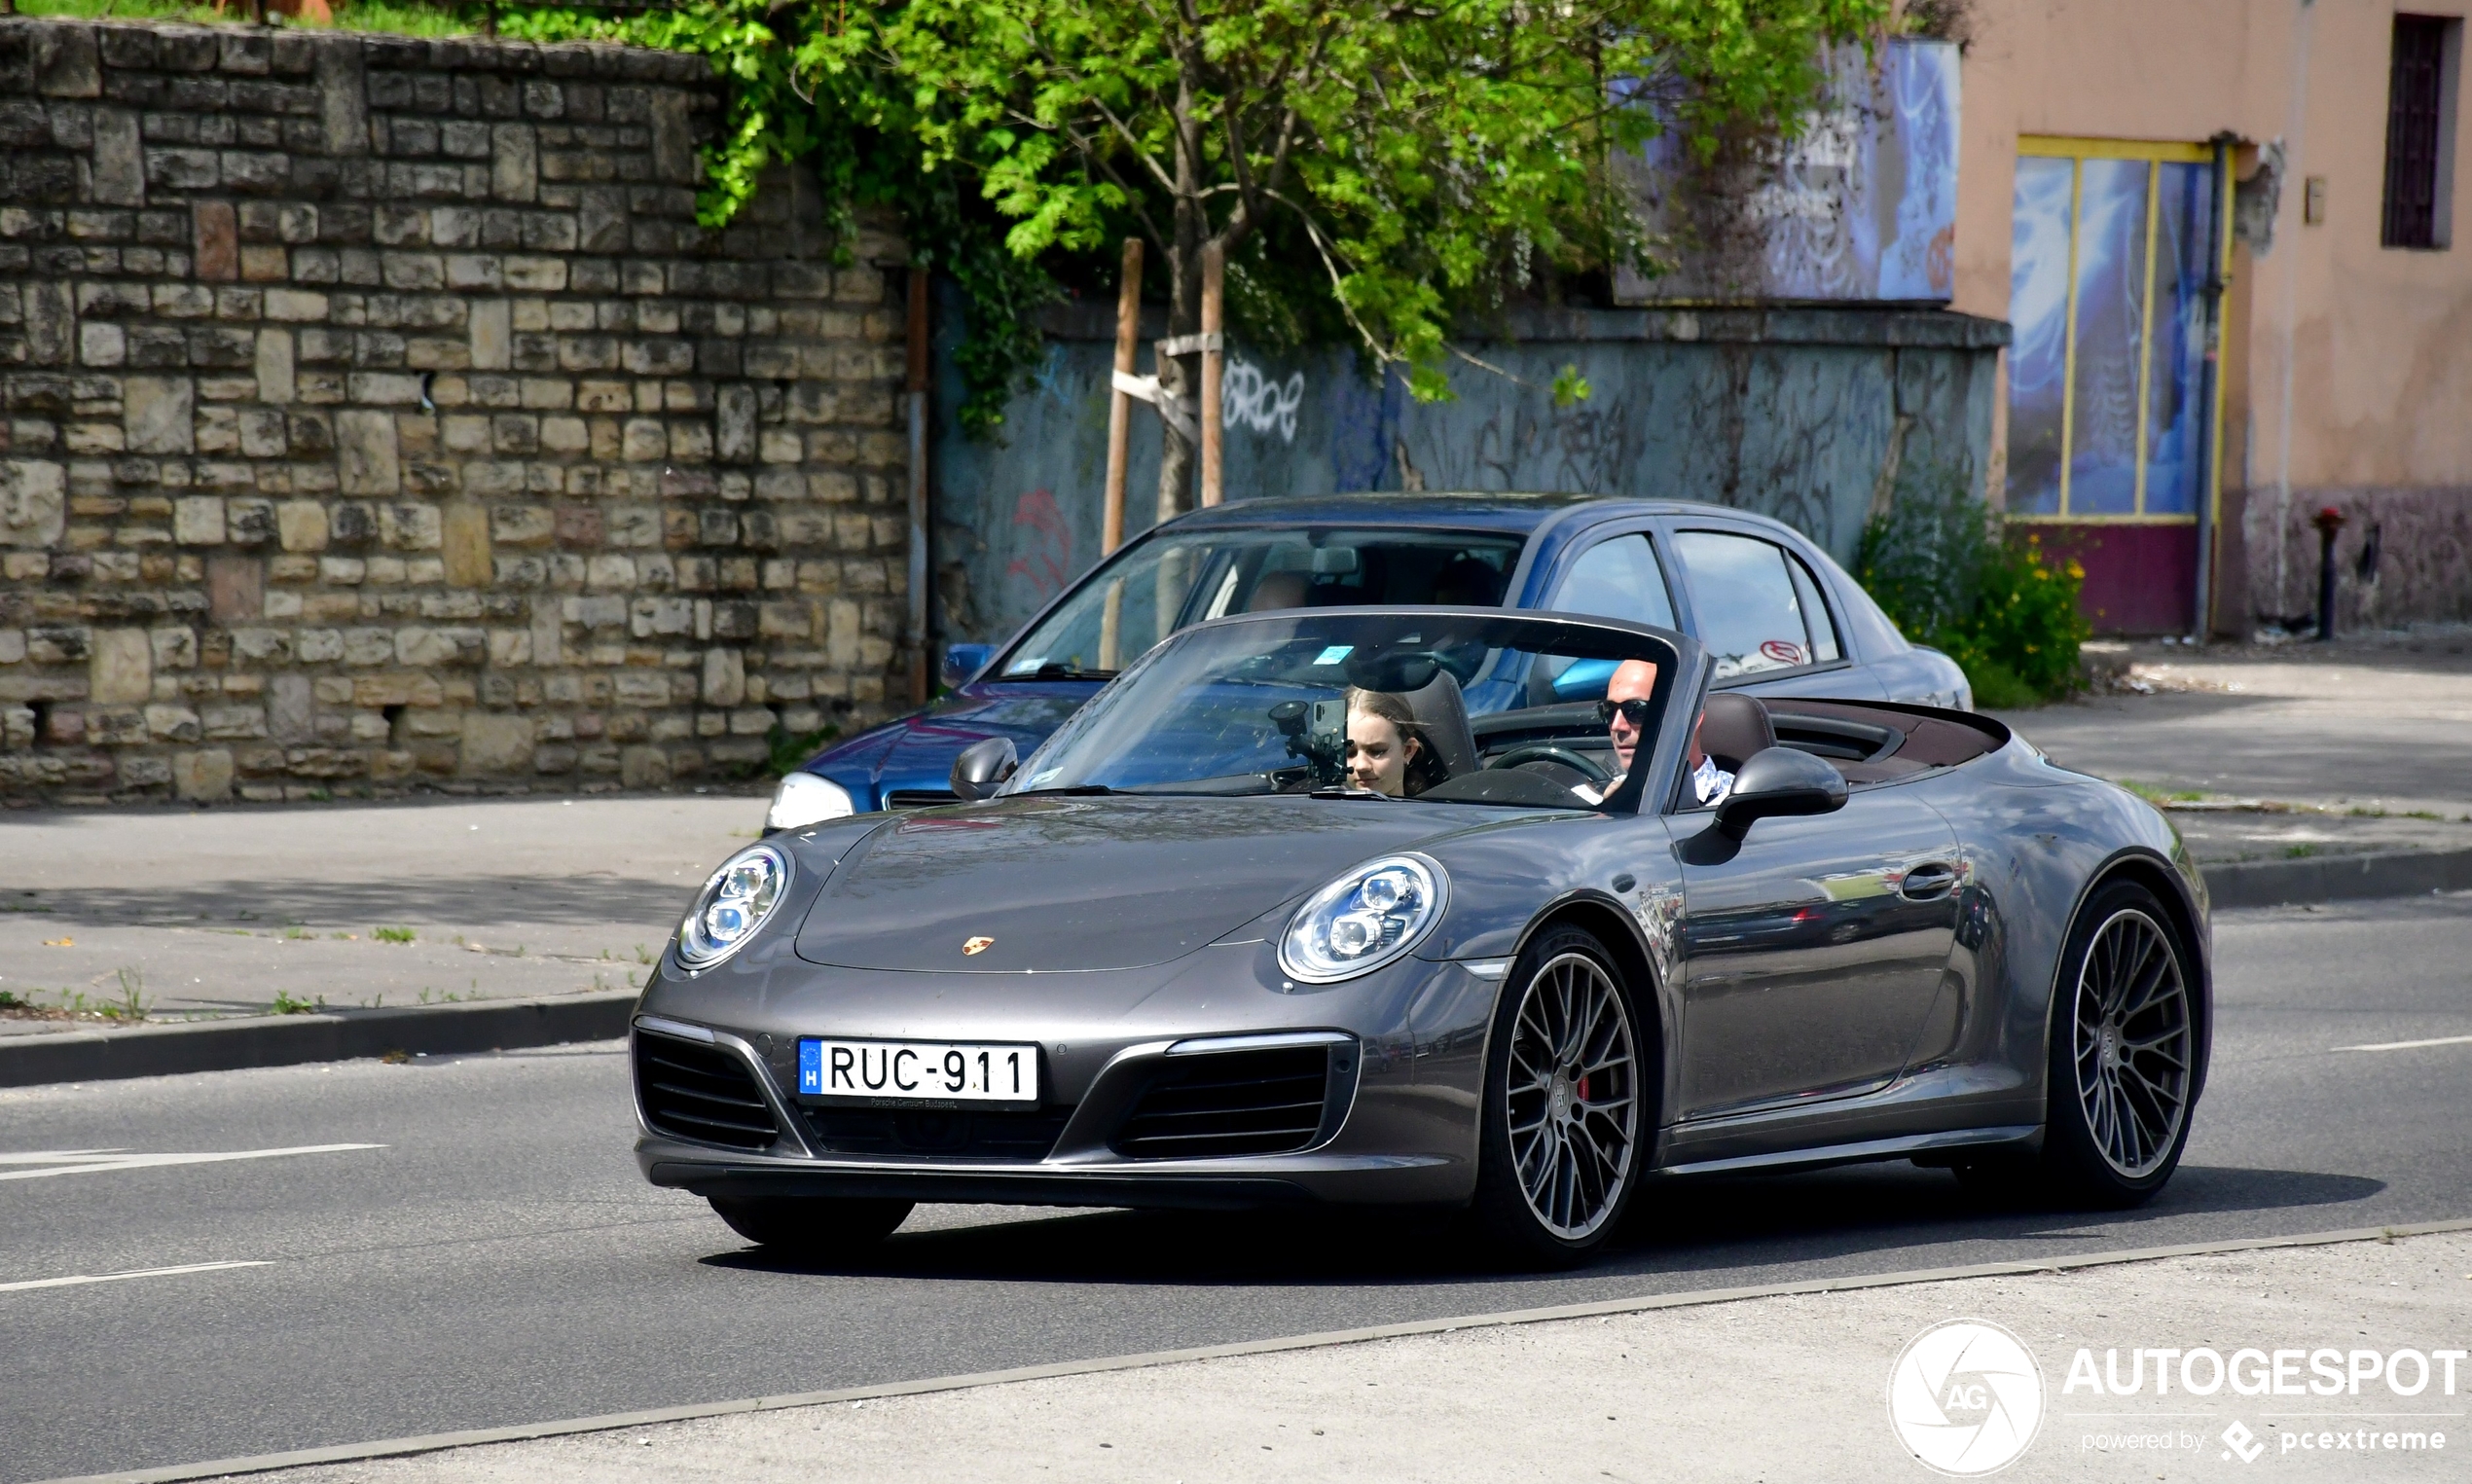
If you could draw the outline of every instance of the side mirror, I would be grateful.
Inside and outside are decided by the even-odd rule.
[[[952,643],[945,647],[939,666],[939,681],[946,689],[957,689],[973,678],[986,667],[994,652],[996,646],[984,643]]]
[[[1739,842],[1756,820],[1769,816],[1805,815],[1834,812],[1847,803],[1848,791],[1844,777],[1827,760],[1790,747],[1770,746],[1748,758],[1717,812],[1717,828],[1727,837]]]
[[[949,778],[952,791],[963,801],[975,801],[987,798],[1013,776],[1018,766],[1017,750],[1010,738],[998,737],[985,739],[963,749],[956,758]]]

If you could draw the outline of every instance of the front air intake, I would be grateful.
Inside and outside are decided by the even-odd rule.
[[[815,1148],[822,1154],[961,1159],[984,1162],[1036,1162],[1047,1157],[1073,1109],[1050,1105],[1025,1111],[905,1109],[814,1106],[803,1109]]]
[[[958,795],[949,790],[927,789],[895,789],[886,792],[884,807],[888,810],[904,810],[943,806],[960,802]]]
[[[1126,1158],[1170,1159],[1286,1153],[1311,1146],[1321,1134],[1329,1080],[1328,1047],[1309,1045],[1168,1058],[1117,1131],[1111,1146]]]
[[[680,1139],[752,1151],[770,1148],[780,1136],[775,1121],[748,1068],[736,1056],[716,1046],[688,1041],[637,1030],[635,1041],[635,1072],[639,1105],[648,1124],[658,1132]]]

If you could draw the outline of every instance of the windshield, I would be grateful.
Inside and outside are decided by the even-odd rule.
[[[1024,764],[1011,791],[1267,794],[1584,809],[1602,805],[1652,748],[1677,670],[1678,650],[1666,639],[1592,625],[1522,616],[1432,609],[1402,612],[1302,611],[1204,626],[1175,636],[1094,699]]]
[[[1198,530],[1142,541],[1085,584],[1015,645],[1000,675],[1004,678],[1107,678],[1171,633],[1206,620],[1246,612],[1350,605],[1498,605],[1522,544],[1521,537],[1470,532],[1316,528]]]

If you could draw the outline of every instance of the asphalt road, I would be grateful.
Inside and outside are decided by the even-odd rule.
[[[0,1093],[0,1480],[19,1480],[1622,1295],[2472,1215],[2472,1041],[2384,1052],[2334,1048],[2472,1034],[2472,898],[2454,898],[2226,914],[2216,924],[2223,992],[2212,1084],[2179,1178],[2151,1208],[2104,1217],[1992,1210],[1969,1203],[1946,1175],[1898,1166],[1763,1180],[1656,1186],[1615,1251],[1591,1270],[1544,1278],[1490,1274],[1429,1224],[925,1209],[864,1272],[793,1271],[752,1256],[697,1202],[643,1186],[631,1164],[624,1056],[610,1046],[388,1066],[367,1063]],[[64,1151],[235,1152],[335,1144],[378,1146],[167,1166],[23,1157]],[[112,1282],[25,1286],[48,1280],[197,1264],[262,1263]]]

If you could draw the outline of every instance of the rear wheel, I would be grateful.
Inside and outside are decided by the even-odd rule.
[[[710,1198],[710,1206],[735,1232],[775,1255],[812,1260],[853,1256],[873,1249],[901,1224],[913,1208],[912,1201],[880,1199],[782,1197],[747,1199],[727,1199]]]
[[[2118,1209],[2143,1204],[2170,1180],[2188,1140],[2197,1048],[2196,1003],[2191,961],[2168,915],[2151,890],[2133,882],[2116,882],[2096,891],[2081,914],[2064,955],[2051,1022],[2047,1128],[2040,1171],[2053,1194],[2084,1206]]]
[[[1535,1265],[1567,1266],[1583,1260],[1610,1237],[1637,1185],[1648,1115],[1643,1040],[1631,995],[1599,940],[1581,928],[1548,929],[1519,957],[1496,1013],[1488,1053],[1474,1217],[1485,1236],[1515,1260]]]

